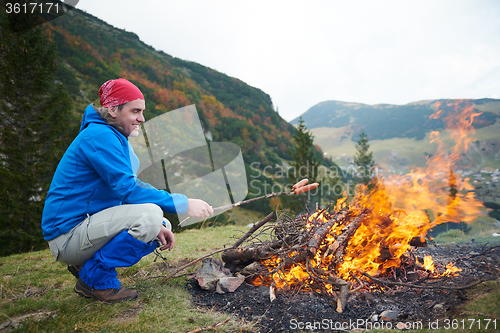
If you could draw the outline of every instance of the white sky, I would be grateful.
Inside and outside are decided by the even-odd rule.
[[[444,98],[500,98],[500,0],[416,0],[408,1],[372,0],[312,1],[278,0],[81,0],[76,6],[118,28],[136,33],[142,41],[175,57],[196,62],[241,80],[268,93],[284,119],[290,121],[318,103],[327,100],[334,100],[372,104],[384,103],[404,104],[421,100]]]

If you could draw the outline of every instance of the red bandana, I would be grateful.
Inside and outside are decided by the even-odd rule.
[[[140,90],[133,84],[129,81],[121,78],[113,80],[110,80],[106,82],[100,87],[99,92],[100,98],[100,102],[103,107],[109,107],[116,106],[130,102],[135,100],[140,99],[144,100],[144,97]]]

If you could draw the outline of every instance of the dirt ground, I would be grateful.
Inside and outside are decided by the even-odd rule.
[[[345,311],[341,313],[336,312],[336,301],[333,297],[309,292],[278,292],[275,302],[270,302],[269,286],[254,286],[244,282],[234,293],[218,294],[214,292],[202,290],[195,279],[191,279],[188,287],[193,297],[193,303],[198,306],[214,309],[248,320],[258,321],[260,332],[280,332],[317,331],[342,332],[368,328],[427,328],[437,320],[441,322],[458,317],[457,306],[464,303],[467,299],[466,290],[455,289],[482,280],[499,279],[500,247],[473,246],[469,245],[437,248],[436,247],[419,248],[414,251],[417,256],[431,255],[437,267],[444,267],[450,262],[462,270],[457,277],[444,278],[423,281],[418,284],[433,287],[433,289],[417,289],[404,286],[380,286],[369,291],[363,289],[351,295]]]

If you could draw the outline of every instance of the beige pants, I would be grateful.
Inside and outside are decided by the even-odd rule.
[[[54,239],[49,241],[49,247],[56,260],[63,262],[70,265],[82,265],[89,259],[111,239],[124,230],[128,230],[128,233],[133,237],[146,243],[149,243],[155,239],[161,229],[162,223],[165,220],[167,227],[171,230],[170,222],[163,218],[163,213],[160,207],[154,204],[133,204],[131,205],[123,205],[109,208],[88,217],[83,221],[65,234],[61,235]]]

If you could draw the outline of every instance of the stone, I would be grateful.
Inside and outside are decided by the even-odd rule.
[[[217,284],[220,278],[231,277],[232,275],[229,269],[224,268],[224,264],[220,261],[214,258],[206,258],[202,260],[202,265],[196,270],[195,274],[195,278],[198,282],[201,288],[205,290],[216,290]]]
[[[245,278],[243,275],[238,274],[238,276],[234,277],[223,277],[219,278],[219,279],[216,286],[216,292],[219,293],[233,292],[244,282]]]
[[[386,321],[394,320],[398,318],[399,312],[394,310],[384,310],[380,315],[380,319]]]
[[[261,264],[257,262],[253,262],[245,267],[241,270],[241,274],[246,275],[246,276],[251,275],[258,274],[259,272],[266,271],[266,268]]]

